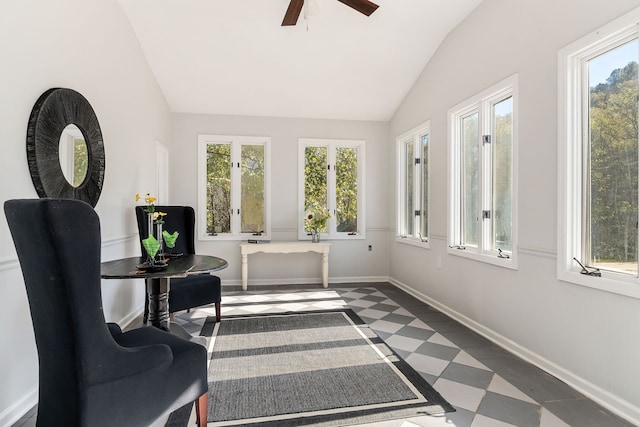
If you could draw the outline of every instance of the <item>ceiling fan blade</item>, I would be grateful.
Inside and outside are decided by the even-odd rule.
[[[303,6],[304,0],[291,0],[288,7],[283,20],[281,26],[292,26],[296,25],[298,19],[301,12]]]
[[[338,0],[348,6],[367,16],[369,16],[380,6],[367,0]]]

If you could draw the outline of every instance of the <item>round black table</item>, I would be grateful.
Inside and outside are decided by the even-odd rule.
[[[168,294],[170,287],[170,278],[182,278],[192,274],[202,274],[220,270],[227,267],[227,261],[218,257],[202,255],[184,255],[180,257],[166,259],[168,266],[161,269],[146,271],[136,268],[145,261],[146,257],[133,257],[104,262],[101,266],[101,277],[105,279],[135,279],[140,278],[145,280],[149,297],[149,312],[148,323],[154,326],[167,331],[171,330],[169,320]]]

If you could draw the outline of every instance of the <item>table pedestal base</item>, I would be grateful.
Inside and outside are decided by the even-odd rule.
[[[195,337],[189,334],[183,327],[176,323],[170,322],[168,299],[168,293],[170,286],[170,278],[161,278],[159,279],[145,279],[149,301],[149,311],[147,324],[169,332],[184,339],[206,346],[206,337]]]
[[[149,308],[148,319],[147,323],[153,326],[166,331],[170,330],[169,324],[168,295],[170,285],[169,282],[169,278],[157,278],[153,279],[145,279],[147,289]]]

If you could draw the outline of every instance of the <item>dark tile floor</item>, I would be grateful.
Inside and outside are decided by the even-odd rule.
[[[336,284],[327,289],[316,286],[255,286],[244,292],[234,287],[223,288],[223,319],[225,315],[328,309],[348,306],[354,310],[381,338],[422,375],[456,408],[456,412],[437,417],[426,416],[374,424],[381,427],[446,426],[466,427],[535,426],[551,427],[572,426],[632,426],[552,376],[511,354],[429,306],[390,284],[368,284]],[[177,314],[176,321],[192,334],[198,334],[206,317],[215,314],[213,307],[203,307],[188,313]],[[35,426],[35,408],[13,426]],[[138,319],[131,328],[141,323]]]

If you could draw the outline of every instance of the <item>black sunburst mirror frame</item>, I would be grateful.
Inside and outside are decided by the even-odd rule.
[[[33,108],[29,120],[27,134],[27,158],[31,177],[39,198],[65,198],[82,200],[95,207],[102,191],[105,169],[105,156],[103,138],[97,117],[89,102],[79,93],[71,89],[63,88],[53,88],[44,92],[39,98]],[[85,178],[79,186],[75,187],[65,179],[60,163],[59,154],[60,137],[64,129],[71,124],[76,125],[82,133],[87,146],[88,158],[88,167]]]

